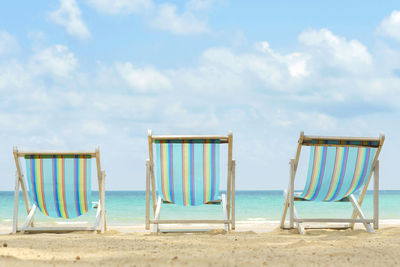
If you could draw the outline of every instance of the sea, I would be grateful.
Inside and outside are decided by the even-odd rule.
[[[259,223],[267,222],[275,223],[279,221],[282,215],[283,206],[284,200],[282,190],[260,191],[239,191],[236,191],[236,222]],[[145,221],[145,191],[106,191],[106,217],[108,226],[122,227],[144,225]],[[191,206],[185,207],[168,204],[163,204],[160,216],[161,219],[223,219],[223,211],[221,205],[215,205]],[[300,217],[337,218],[347,218],[351,216],[352,212],[352,205],[348,202],[321,203],[311,202],[296,202],[295,206]],[[400,190],[381,190],[379,193],[379,216],[380,220],[400,224]],[[0,228],[9,228],[12,226],[14,199],[14,192],[10,191],[0,191]],[[97,211],[93,209],[86,214],[78,218],[69,220],[49,218],[38,212],[35,216],[35,221],[39,222],[55,224],[91,224],[94,220]],[[366,216],[372,218],[373,212],[373,191],[368,191],[364,200],[362,208]],[[19,224],[22,224],[26,216],[26,212],[22,197],[20,194],[19,209]],[[98,199],[98,192],[93,192],[92,200]]]

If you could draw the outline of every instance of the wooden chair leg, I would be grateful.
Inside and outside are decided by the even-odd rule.
[[[228,220],[227,213],[226,197],[225,194],[222,194],[221,199],[222,197],[222,201],[223,215],[224,220]],[[229,232],[229,223],[225,223],[224,226],[225,231],[228,232]]]
[[[374,229],[379,229],[379,159],[376,163],[374,170],[374,221],[373,226],[374,224]]]
[[[231,162],[233,163],[232,170],[232,206],[231,219],[232,221],[231,226],[232,230],[235,230],[236,227],[235,222],[236,224],[235,217],[235,213],[236,215],[235,209],[235,205],[236,201],[235,196],[235,182],[236,176],[235,178],[236,166],[236,161],[234,160]]]
[[[102,183],[101,189],[102,187],[100,199],[101,211],[101,233],[104,233],[106,230],[106,216],[105,199],[105,178],[106,176],[105,171],[102,171],[102,179],[101,183]]]
[[[94,208],[97,208],[96,214],[96,218],[95,220],[94,227],[92,228],[96,229],[95,232],[99,230],[101,230],[100,221],[101,223],[101,208],[100,201],[96,202],[92,202],[95,204]]]
[[[305,229],[302,223],[296,222],[296,227],[298,230],[299,234],[304,235],[305,233]],[[298,217],[297,210],[296,212],[295,206],[293,211],[294,215],[294,219],[297,219]]]
[[[27,217],[24,224],[23,225],[21,229],[21,232],[24,233],[25,229],[27,229],[32,222],[37,209],[37,207],[34,203],[30,211],[30,212]]]
[[[161,207],[162,203],[162,200],[160,196],[159,197],[157,201],[157,203],[155,215],[155,220],[159,220],[160,216]],[[153,230],[154,233],[158,233],[159,231],[159,225],[158,223],[154,223]]]
[[[365,216],[361,209],[361,208],[353,194],[352,193],[349,197],[350,201],[352,204],[354,208],[354,210],[361,219],[365,219]],[[363,223],[367,231],[371,233],[375,233],[370,223]]]
[[[20,186],[18,173],[16,172],[15,190],[14,195],[14,209],[13,222],[13,226],[12,233],[15,234],[16,234],[18,225],[18,213],[19,195],[19,188]]]
[[[289,196],[289,200],[290,218],[290,228],[294,228],[294,178],[295,174],[294,169],[294,159],[290,160],[290,183]]]
[[[145,229],[148,230],[150,229],[150,172],[149,167],[150,163],[148,159],[146,162],[146,214]]]
[[[280,224],[280,228],[283,229],[284,229],[284,226],[288,210],[289,205],[288,190],[285,189],[283,192],[283,195],[285,200],[284,204],[283,211]]]

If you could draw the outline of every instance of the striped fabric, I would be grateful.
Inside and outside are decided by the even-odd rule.
[[[372,165],[377,149],[369,147],[347,147],[339,146],[335,147],[327,146],[314,146],[310,148],[310,157],[309,166],[306,184],[303,192],[299,197],[304,200],[317,201],[339,201],[360,189],[367,181],[370,176]]]
[[[189,205],[193,206],[208,203],[217,200],[219,195],[220,166],[220,156],[219,140],[196,140],[186,141],[172,140],[170,141],[156,141],[156,148],[157,182],[158,193],[164,201],[180,205]]]
[[[77,217],[86,213],[92,208],[91,203],[91,160],[90,156],[47,156],[25,155],[26,163],[27,180],[30,198],[36,205],[41,212],[48,216],[52,217],[65,218],[65,219]]]

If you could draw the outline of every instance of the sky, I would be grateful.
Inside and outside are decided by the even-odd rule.
[[[226,134],[232,129],[234,140],[234,157],[237,163],[236,184],[238,190],[279,190],[287,187],[289,172],[288,160],[294,156],[300,131],[313,135],[366,136],[378,137],[381,132],[387,136],[380,158],[380,189],[400,189],[400,175],[398,171],[400,142],[400,4],[396,1],[270,1],[198,0],[176,1],[135,0],[38,0],[34,1],[8,1],[2,4],[0,14],[0,190],[13,190],[15,167],[12,154],[13,145],[22,150],[91,150],[100,146],[102,167],[107,173],[106,190],[143,190],[145,186],[145,162],[148,156],[147,130],[152,129],[154,134]],[[295,188],[301,189],[304,184],[308,152],[304,149]]]

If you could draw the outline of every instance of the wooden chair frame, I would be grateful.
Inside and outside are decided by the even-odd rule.
[[[339,137],[307,136],[301,131],[295,158],[290,160],[290,176],[288,189],[284,191],[285,202],[282,216],[280,224],[281,229],[293,229],[295,224],[300,234],[304,234],[305,228],[301,223],[308,222],[322,222],[345,223],[349,223],[341,227],[322,227],[325,228],[331,228],[338,229],[349,228],[354,229],[355,223],[363,223],[367,231],[374,234],[374,229],[379,229],[379,161],[378,159],[385,137],[382,133],[379,138],[359,137]],[[347,199],[353,206],[353,213],[351,218],[343,218],[339,219],[335,218],[327,219],[305,218],[299,218],[293,203],[296,201],[294,191],[294,183],[302,146],[339,146],[334,144],[314,144],[310,142],[312,140],[346,141],[357,141],[378,142],[377,151],[373,160],[371,173],[367,181],[362,189],[358,201],[352,193]],[[364,214],[361,209],[362,204],[373,174],[374,180],[374,204],[373,219],[366,219]],[[289,208],[289,227],[285,228],[285,220]],[[340,144],[340,146],[357,147],[360,147],[358,145]],[[306,227],[310,229],[315,227]],[[360,216],[360,220],[356,218]],[[373,224],[373,228],[371,227],[371,223]]]
[[[60,232],[83,231],[99,231],[103,234],[106,230],[106,224],[105,193],[105,170],[101,171],[99,147],[94,150],[96,151],[65,151],[61,152],[49,151],[19,151],[15,146],[13,152],[16,168],[16,172],[14,201],[14,205],[13,228],[12,233],[23,232]],[[99,202],[94,203],[97,210],[95,222],[92,227],[34,227],[34,216],[37,210],[35,203],[31,206],[20,163],[19,158],[27,155],[89,155],[93,158],[96,158],[97,173],[99,189]],[[27,217],[22,227],[18,226],[18,211],[19,191],[21,186],[23,196],[27,215]]]
[[[236,164],[234,159],[232,158],[233,142],[233,136],[231,131],[226,135],[169,135],[153,136],[150,129],[148,132],[149,158],[146,162],[146,220],[145,229],[150,230],[150,224],[154,225],[153,232],[171,232],[174,230],[159,230],[159,224],[224,224],[226,232],[235,228],[235,168]],[[153,142],[161,140],[200,140],[219,140],[221,144],[228,144],[228,160],[227,183],[227,194],[222,196],[222,201],[214,203],[212,204],[221,204],[223,209],[224,216],[224,220],[160,220],[160,214],[161,206],[163,202],[160,196],[156,201],[156,192],[154,168],[153,153]],[[153,208],[153,219],[150,219],[150,194],[152,198]],[[186,232],[197,231],[202,231],[200,230],[181,230]]]

